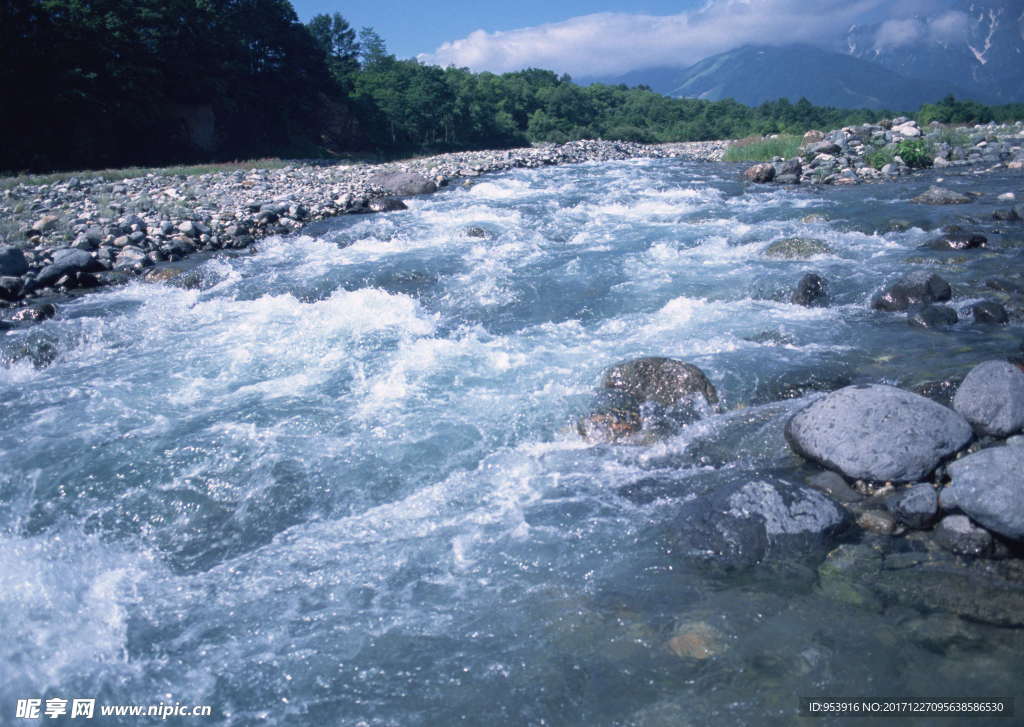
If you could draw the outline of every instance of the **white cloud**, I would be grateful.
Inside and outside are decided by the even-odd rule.
[[[958,11],[949,11],[930,21],[928,25],[929,39],[935,42],[948,43],[967,39],[969,27],[969,19],[966,13]]]
[[[710,55],[748,44],[779,45],[801,42],[824,43],[842,34],[851,24],[867,18],[901,18],[939,0],[905,0],[901,4],[887,0],[712,0],[697,11],[661,16],[626,13],[599,13],[571,18],[564,21],[506,31],[477,30],[464,38],[445,43],[433,53],[420,55],[422,62],[502,72],[538,66],[578,77],[616,74],[647,67],[688,65]],[[896,25],[886,30],[886,43],[900,42],[914,26]],[[957,23],[955,18],[947,18],[933,32],[947,32]],[[916,28],[915,32],[924,33],[927,28]]]
[[[875,48],[881,50],[896,48],[911,44],[919,40],[925,34],[925,23],[917,19],[888,20],[881,24],[875,36]]]

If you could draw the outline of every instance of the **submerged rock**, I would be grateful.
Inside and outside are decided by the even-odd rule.
[[[706,495],[687,502],[673,522],[674,550],[679,554],[712,567],[729,571],[753,566],[773,552],[805,552],[808,547],[826,545],[849,524],[849,515],[823,494],[811,489],[780,480],[755,479],[751,481],[723,485]]]
[[[994,544],[991,534],[984,529],[973,524],[968,517],[961,515],[948,515],[939,522],[934,531],[935,541],[942,547],[952,553],[971,556],[982,556],[988,553]]]
[[[948,327],[957,324],[959,317],[955,310],[950,306],[930,304],[908,311],[908,323],[915,327],[932,329]]]
[[[980,364],[970,371],[958,388],[953,400],[953,408],[985,434],[997,436],[1007,436],[1024,428],[1024,372],[1009,362],[994,360]]]
[[[821,255],[831,254],[833,250],[824,241],[812,238],[798,237],[791,237],[776,241],[769,245],[763,252],[763,256],[779,259],[803,259]]]
[[[971,310],[975,323],[986,324],[1002,325],[1009,322],[1009,316],[1004,306],[996,302],[990,301],[983,301],[973,305]]]
[[[825,307],[828,303],[827,281],[816,273],[809,272],[804,274],[799,281],[791,297],[791,303],[808,307]]]
[[[939,506],[937,493],[930,483],[918,483],[889,496],[886,501],[886,505],[900,523],[916,529],[922,529],[928,527],[937,515]]]
[[[958,413],[916,394],[886,385],[848,386],[819,399],[795,414],[785,426],[785,436],[793,450],[806,458],[838,471],[849,478],[877,481],[915,482],[931,473],[940,462],[966,446],[973,436],[970,424]]]
[[[984,527],[1013,540],[1024,540],[1024,447],[1014,446],[1001,446],[982,450],[950,464],[947,468],[952,483],[940,492],[941,507],[945,510],[959,510]]]
[[[953,231],[945,234],[926,243],[922,246],[929,249],[942,250],[959,250],[983,248],[987,246],[988,240],[984,235],[959,231]]]
[[[913,198],[911,201],[923,204],[940,205],[961,204],[968,203],[972,200],[967,196],[949,189],[944,188],[933,185],[925,192]]]

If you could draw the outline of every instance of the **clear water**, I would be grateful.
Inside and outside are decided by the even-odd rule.
[[[986,192],[983,201],[954,210],[907,203],[933,179],[852,189],[742,188],[736,167],[662,160],[583,165],[503,174],[411,202],[408,212],[338,219],[305,236],[263,241],[253,253],[204,262],[199,291],[142,283],[83,297],[28,334],[55,341],[59,357],[42,370],[22,361],[0,372],[0,724],[12,723],[16,698],[94,697],[104,704],[212,704],[214,719],[179,722],[236,725],[668,725],[793,723],[798,696],[1014,694],[1024,665],[1020,633],[976,623],[957,626],[967,636],[940,647],[914,636],[914,624],[943,616],[894,607],[860,608],[829,599],[817,585],[818,553],[726,577],[687,565],[665,551],[662,534],[675,509],[671,499],[640,505],[618,495],[619,486],[669,472],[696,491],[714,480],[799,465],[780,437],[791,403],[758,409],[800,382],[886,381],[906,385],[960,373],[986,357],[1017,351],[1019,326],[995,330],[962,323],[949,333],[911,329],[901,316],[868,310],[871,292],[928,259],[953,283],[961,311],[983,295],[982,279],[1011,270],[1014,238],[1004,234],[1002,251],[976,252],[969,266],[954,253],[921,252],[929,228],[963,215],[988,216],[996,192],[1020,189],[1020,175],[952,178],[950,186]],[[679,357],[703,367],[722,395],[725,412],[650,446],[589,446],[573,431],[607,365],[646,354]],[[835,253],[804,261],[770,260],[760,254],[771,241],[797,234],[825,240]],[[786,302],[796,279],[811,269],[830,280],[833,306],[809,310]],[[684,623],[714,633],[709,658],[681,658],[668,644]],[[893,217],[913,223],[905,232],[885,232]],[[468,226],[485,227],[491,239],[466,236]]]

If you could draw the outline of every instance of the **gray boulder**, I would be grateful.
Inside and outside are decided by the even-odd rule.
[[[382,187],[389,195],[404,196],[410,196],[435,192],[438,188],[435,182],[419,174],[408,172],[398,172],[396,173],[374,175],[369,179],[369,183]]]
[[[837,471],[850,478],[877,481],[916,482],[925,478],[944,459],[966,446],[973,436],[970,424],[956,412],[919,395],[886,385],[847,386],[818,400],[796,413],[786,425],[785,436],[792,449],[800,455]]]
[[[1024,447],[1014,446],[1000,446],[982,450],[950,464],[947,469],[952,481],[940,494],[940,502],[943,510],[959,510],[987,529],[1015,540],[1024,540]]]
[[[916,203],[938,205],[961,204],[968,203],[971,201],[970,197],[951,190],[933,185],[925,192],[915,197],[911,201]]]
[[[997,436],[1006,436],[1024,428],[1024,373],[1016,366],[1005,361],[992,360],[980,364],[970,371],[958,388],[953,400],[953,408],[985,434]]]
[[[13,246],[0,246],[0,276],[19,276],[28,271],[29,267],[23,252],[21,249]]]
[[[44,287],[55,283],[66,275],[72,276],[80,272],[97,272],[103,269],[102,265],[85,250],[73,248],[62,248],[55,251],[52,256],[52,263],[44,267],[36,277],[35,283],[37,287]]]

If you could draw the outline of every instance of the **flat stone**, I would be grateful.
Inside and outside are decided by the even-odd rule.
[[[961,204],[969,203],[971,201],[970,197],[951,190],[933,185],[925,192],[913,198],[911,201],[922,204],[940,205]]]
[[[900,523],[916,529],[922,529],[928,527],[937,515],[939,503],[937,491],[928,483],[920,483],[898,491],[886,499],[886,505]]]

